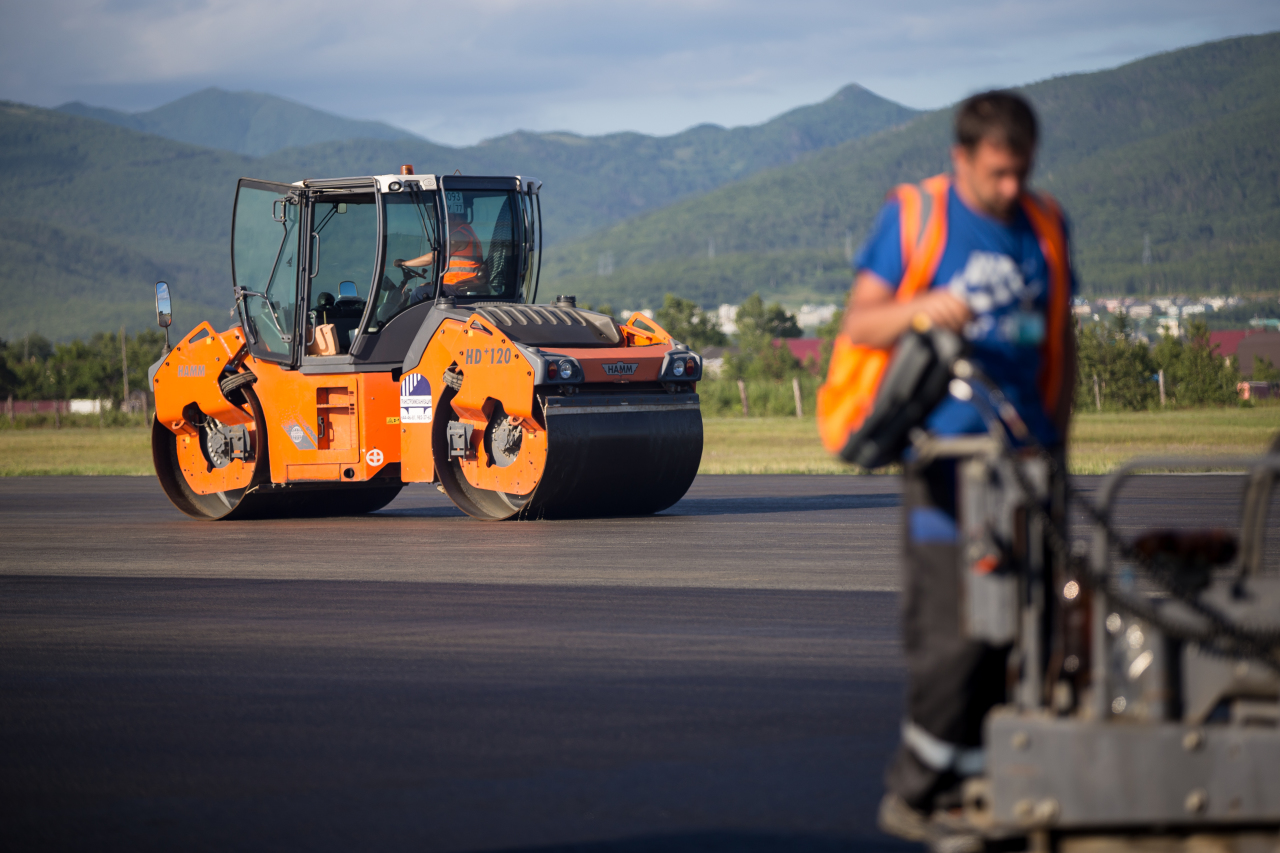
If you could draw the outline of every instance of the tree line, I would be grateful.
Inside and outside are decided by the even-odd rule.
[[[1107,321],[1078,326],[1078,381],[1075,399],[1076,410],[1145,410],[1166,407],[1220,406],[1238,403],[1237,384],[1243,379],[1236,356],[1223,357],[1209,341],[1209,324],[1203,319],[1190,320],[1185,339],[1164,335],[1154,346],[1136,333],[1131,319],[1119,314]],[[737,343],[737,352],[726,354],[722,379],[779,382],[825,374],[834,339],[842,322],[843,310],[816,330],[822,342],[820,360],[803,365],[786,346],[777,346],[777,339],[802,336],[795,317],[777,303],[765,304],[757,293],[745,300],[737,311],[738,331],[733,341],[719,328],[715,317],[702,311],[695,302],[668,294],[654,318],[676,338],[698,350]],[[1252,376],[1259,381],[1280,382],[1280,369],[1256,356]]]
[[[1084,325],[1078,332],[1078,380],[1075,399],[1076,410],[1147,410],[1163,406],[1182,407],[1222,406],[1239,402],[1237,386],[1243,379],[1236,356],[1224,357],[1210,344],[1208,324],[1203,319],[1190,320],[1185,339],[1165,334],[1154,346],[1133,333],[1131,321],[1124,315],[1117,315],[1109,321]],[[1280,381],[1280,371],[1269,361],[1255,356],[1252,379],[1271,382]]]
[[[100,332],[88,339],[56,344],[39,335],[30,335],[18,340],[0,342],[0,398],[22,401],[35,400],[64,400],[80,398],[111,400],[118,406],[125,399],[126,387],[131,394],[140,390],[150,395],[147,373],[149,368],[164,353],[165,337],[159,330],[151,329],[129,335],[122,332]]]
[[[1210,345],[1208,325],[1202,320],[1191,320],[1185,339],[1165,335],[1154,346],[1135,333],[1130,319],[1119,314],[1106,322],[1085,324],[1078,329],[1078,381],[1075,400],[1077,410],[1147,410],[1161,407],[1161,378],[1163,374],[1164,405],[1176,407],[1219,406],[1238,402],[1237,384],[1242,378],[1235,356],[1226,359]],[[29,400],[108,399],[120,404],[127,390],[149,392],[147,369],[164,354],[164,333],[151,329],[122,337],[122,332],[99,332],[89,339],[57,344],[37,335],[0,343],[0,399]],[[815,376],[825,375],[832,344],[842,319],[842,311],[817,330],[822,343],[820,360],[803,363],[779,340],[803,335],[795,317],[778,303],[765,303],[758,293],[746,298],[736,312],[737,331],[732,339],[719,328],[717,318],[692,301],[668,293],[654,318],[675,337],[697,350],[736,344],[735,350],[726,353],[720,379],[783,383],[799,377],[807,388]],[[1280,368],[1259,359],[1253,369],[1253,379],[1280,383]],[[612,314],[608,305],[598,308]]]

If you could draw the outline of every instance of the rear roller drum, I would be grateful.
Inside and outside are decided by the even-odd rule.
[[[157,475],[168,498],[184,513],[200,520],[231,520],[274,517],[314,517],[362,514],[379,510],[394,500],[403,486],[399,481],[318,489],[273,488],[270,481],[268,447],[261,425],[265,422],[256,393],[244,384],[239,388],[254,416],[254,423],[233,428],[207,418],[194,436],[179,437],[157,421],[152,423],[152,451]]]
[[[197,435],[177,435],[154,419],[152,426],[153,459],[158,478],[167,496],[181,511],[197,519],[212,520],[250,517],[264,502],[253,494],[257,486],[270,481],[267,448],[260,425],[264,422],[258,398],[250,385],[240,389],[254,416],[254,422],[243,426],[228,426],[207,418],[197,429]]]

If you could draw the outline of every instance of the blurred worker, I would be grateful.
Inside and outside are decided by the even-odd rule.
[[[472,226],[462,219],[450,220],[449,264],[443,276],[443,294],[456,295],[474,292],[485,283],[483,246]],[[424,268],[435,263],[435,251],[430,251],[416,258],[405,260],[398,259],[393,262],[395,267]]]
[[[900,186],[891,196],[854,263],[856,274],[841,331],[851,344],[890,350],[918,314],[967,338],[971,360],[999,387],[1041,446],[1060,451],[1066,436],[1074,381],[1074,335],[1067,308],[1075,289],[1063,216],[1053,201],[1026,188],[1037,144],[1037,122],[1028,102],[1014,93],[993,90],[964,100],[956,114],[951,176],[939,175],[918,186]],[[904,483],[905,530],[903,628],[908,671],[907,716],[903,723],[901,744],[888,769],[879,822],[884,831],[955,853],[979,849],[980,843],[958,820],[962,779],[982,771],[981,731],[985,713],[1005,700],[1007,646],[994,647],[962,637],[959,622],[959,560],[956,525],[955,464],[939,462],[908,474]],[[972,403],[948,395],[922,424],[933,435],[946,436],[986,432],[984,421]]]

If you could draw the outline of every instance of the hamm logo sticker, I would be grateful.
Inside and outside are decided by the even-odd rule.
[[[629,376],[634,374],[638,367],[638,363],[631,363],[618,362],[610,364],[608,363],[602,365],[606,375],[617,376]]]
[[[400,384],[400,424],[429,424],[432,419],[432,395],[430,385],[426,377],[419,374],[407,374],[402,377]]]

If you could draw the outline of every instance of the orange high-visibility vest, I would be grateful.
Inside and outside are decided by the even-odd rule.
[[[853,343],[846,335],[840,335],[835,339],[827,380],[818,390],[817,417],[822,444],[832,453],[839,453],[871,412],[883,375],[892,355],[892,349],[879,349]],[[1037,237],[1048,268],[1049,289],[1041,367],[1038,383],[1044,407],[1053,418],[1066,371],[1064,362],[1070,295],[1070,272],[1062,214],[1055,201],[1046,195],[1027,192],[1019,200]],[[898,201],[903,274],[894,298],[905,303],[929,290],[948,242],[947,204],[951,181],[947,175],[937,175],[917,185],[904,184],[895,188],[888,198]]]
[[[465,222],[451,223],[449,263],[443,277],[444,284],[451,285],[480,276],[484,261],[482,244],[471,226]]]

